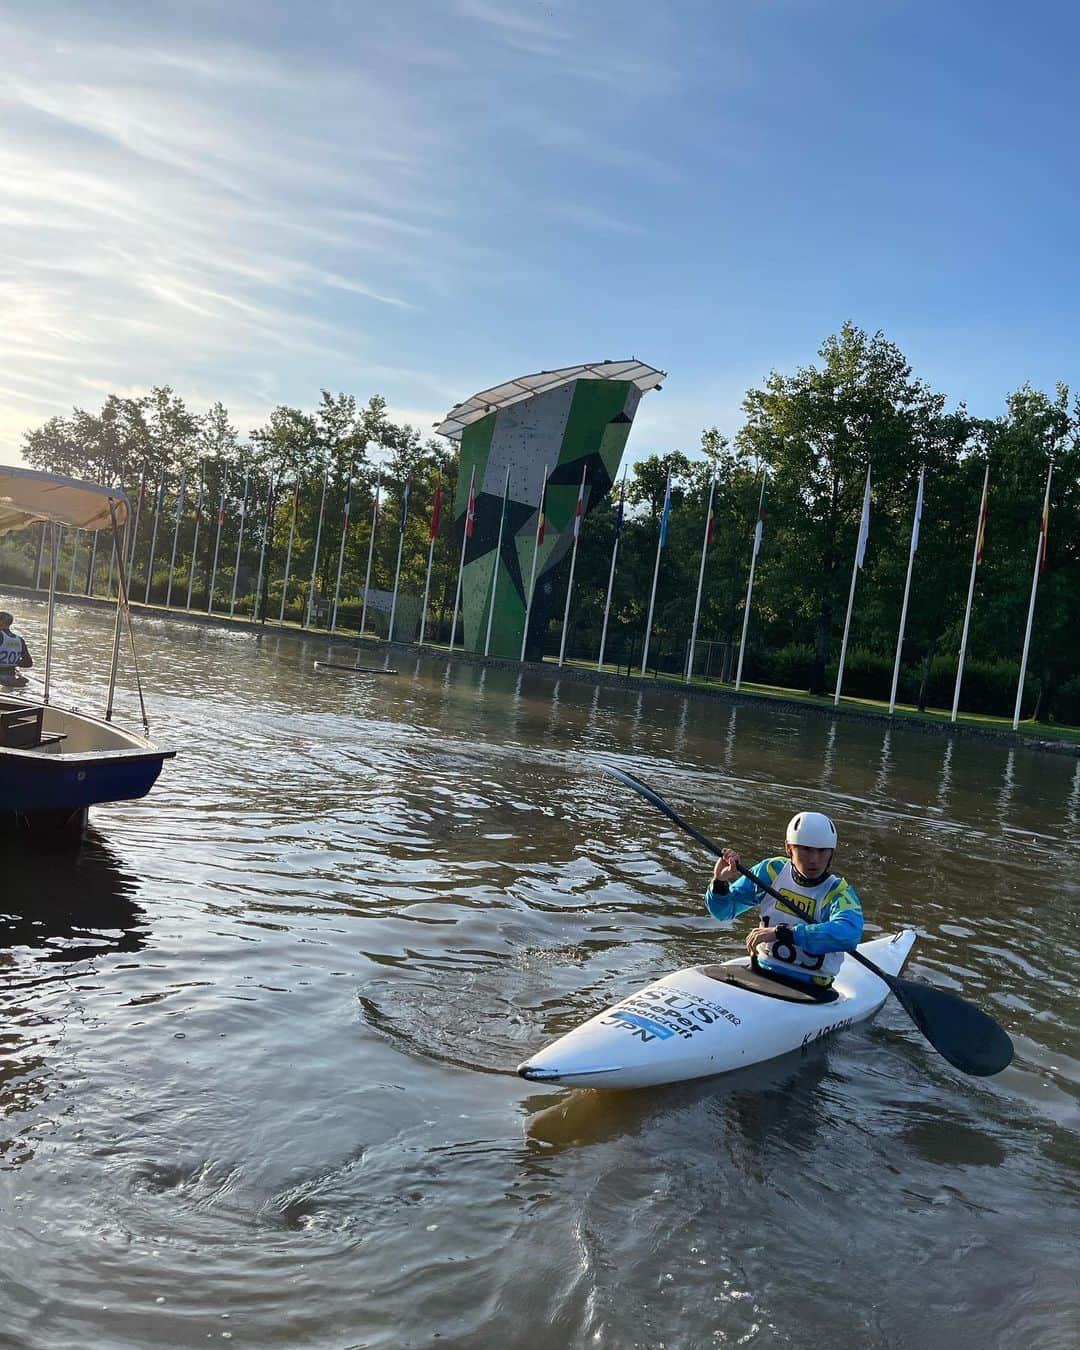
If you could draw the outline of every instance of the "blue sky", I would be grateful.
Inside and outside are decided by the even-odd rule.
[[[454,403],[483,387],[541,368],[633,355],[670,372],[663,390],[644,400],[630,443],[632,454],[696,447],[704,425],[735,433],[742,394],[770,372],[811,362],[821,341],[849,318],[898,342],[921,377],[978,414],[993,415],[1020,383],[1080,385],[1078,14],[1074,6],[874,0],[746,0],[641,4],[633,0],[398,0],[394,3],[0,3],[0,453],[16,459],[23,432],[55,414],[168,382],[199,410],[221,398],[245,435],[279,402],[312,408],[320,388],[386,396],[396,414],[427,429]]]

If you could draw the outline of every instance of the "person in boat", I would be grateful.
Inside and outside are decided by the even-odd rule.
[[[25,685],[28,681],[19,673],[19,668],[29,668],[33,666],[33,661],[23,638],[11,630],[14,617],[11,613],[0,611],[0,686],[13,687]]]
[[[757,888],[738,868],[739,854],[728,848],[716,862],[705,898],[706,907],[717,920],[728,920],[756,906],[760,912],[759,924],[749,934],[745,943],[760,970],[768,976],[810,991],[827,992],[841,966],[844,952],[854,950],[862,937],[863,917],[860,899],[847,881],[830,870],[837,841],[837,831],[831,819],[820,812],[802,811],[792,817],[786,829],[785,856],[768,857],[749,870],[781,894],[782,901]]]

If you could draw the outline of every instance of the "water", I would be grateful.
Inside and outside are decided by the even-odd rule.
[[[767,709],[587,687],[410,661],[395,678],[314,673],[326,645],[146,622],[139,636],[155,737],[182,749],[146,802],[100,808],[78,861],[22,848],[8,851],[0,919],[0,1345],[24,1347],[185,1347],[226,1340],[254,1347],[688,1347],[692,1346],[1071,1347],[1078,1336],[1074,1228],[1077,1171],[1076,938],[1080,765],[1072,759]],[[775,849],[795,805],[823,806],[839,821],[842,869],[862,893],[871,932],[913,924],[922,934],[910,973],[971,998],[1003,1021],[1017,1045],[1016,1063],[994,1080],[967,1080],[935,1056],[896,1005],[829,1043],[731,1078],[629,1094],[539,1089],[512,1074],[518,1060],[603,1005],[672,968],[739,953],[746,920],[720,927],[700,905],[711,862],[664,818],[596,771],[602,757],[637,771],[705,832],[753,857]],[[84,704],[106,661],[108,617],[71,610],[61,614],[58,686]],[[19,604],[32,651],[42,611]]]

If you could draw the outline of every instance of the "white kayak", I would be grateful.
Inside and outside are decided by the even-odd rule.
[[[847,956],[833,982],[836,998],[829,1002],[790,1001],[771,981],[750,976],[748,957],[713,965],[690,967],[670,974],[604,1010],[519,1065],[518,1073],[527,1080],[584,1087],[630,1088],[678,1082],[727,1072],[769,1060],[803,1047],[875,1014],[890,991],[878,976]],[[911,929],[860,944],[858,951],[888,974],[898,976],[917,938]],[[729,981],[746,978],[750,988]]]

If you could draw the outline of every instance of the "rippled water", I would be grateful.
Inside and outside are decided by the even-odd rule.
[[[43,1347],[181,1347],[226,1339],[248,1346],[347,1347],[666,1346],[1071,1347],[1077,1340],[1075,1213],[1078,1126],[1075,986],[1080,767],[1077,760],[786,712],[409,662],[395,678],[313,672],[326,645],[148,621],[140,634],[155,737],[182,749],[147,802],[100,808],[78,860],[22,848],[8,851],[0,919],[0,1345]],[[720,1080],[631,1094],[537,1089],[512,1074],[520,1058],[605,1004],[670,969],[739,952],[747,920],[717,926],[700,905],[710,862],[663,818],[596,771],[601,757],[634,768],[707,833],[754,856],[773,850],[796,803],[823,804],[842,829],[841,867],[861,892],[872,931],[915,925],[923,936],[909,973],[976,1000],[1007,1025],[1017,1062],[995,1080],[967,1080],[934,1055],[897,1006],[814,1050]],[[79,700],[103,668],[110,622],[104,613],[63,612],[57,688]],[[33,650],[42,610],[17,606]]]

